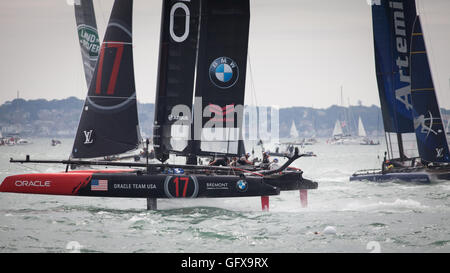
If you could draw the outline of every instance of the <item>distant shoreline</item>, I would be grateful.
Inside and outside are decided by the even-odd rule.
[[[0,129],[3,135],[15,133],[25,137],[74,137],[78,124],[84,101],[75,97],[50,100],[43,99],[27,100],[18,98],[0,105]],[[336,119],[342,119],[345,114],[349,131],[357,133],[357,121],[360,116],[369,135],[380,135],[384,134],[380,107],[373,105],[368,107],[363,105],[346,107],[333,105],[325,109],[317,109],[310,107],[300,107],[302,106],[279,108],[280,129],[280,138],[284,138],[289,136],[292,121],[294,121],[300,137],[331,137],[332,132]],[[154,103],[138,103],[138,112],[141,132],[145,135],[152,135]]]

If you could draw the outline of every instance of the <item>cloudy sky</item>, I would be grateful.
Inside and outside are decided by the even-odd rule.
[[[363,105],[380,105],[375,76],[370,7],[365,0],[252,0],[249,53],[251,69],[247,75],[246,103],[262,105],[277,105],[282,107],[303,106],[322,108],[341,103],[341,85],[343,89],[343,105],[355,105],[360,100]],[[76,32],[73,7],[68,4],[71,0],[16,0],[12,1],[0,1],[0,31],[2,39],[0,54],[0,104],[17,97],[17,92],[23,99],[59,99],[75,96],[83,99],[87,93]],[[161,0],[134,0],[134,47],[136,83],[138,100],[142,102],[154,102],[155,97],[161,6]],[[441,106],[450,106],[450,33],[450,0],[421,0],[417,2],[423,25],[436,87],[445,96]],[[94,0],[101,39],[105,30],[113,0]]]

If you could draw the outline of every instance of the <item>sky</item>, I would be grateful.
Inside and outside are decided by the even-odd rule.
[[[371,17],[371,9],[366,0],[251,0],[251,16],[249,46],[249,64],[247,72],[246,104],[269,105],[283,107],[301,106],[319,108],[326,108],[334,104],[346,106],[360,103],[367,106],[380,104],[375,74]],[[12,1],[0,1],[0,33],[2,38],[0,54],[0,104],[19,96],[24,99],[61,99],[73,96],[84,99],[87,92],[76,30],[74,10],[70,0],[16,0]],[[155,102],[161,8],[162,0],[135,0],[133,20],[134,58],[137,97],[141,103]],[[440,102],[442,107],[450,108],[450,29],[450,0],[418,0],[417,3],[423,26],[436,88],[444,96],[444,102]],[[100,37],[102,39],[114,0],[94,0]]]

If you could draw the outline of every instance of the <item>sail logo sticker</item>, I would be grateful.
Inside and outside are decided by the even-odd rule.
[[[199,189],[199,185],[196,176],[167,176],[164,182],[164,189],[165,195],[169,198],[196,198],[198,194]]]
[[[51,187],[51,181],[31,181],[17,180],[19,181],[15,181],[15,186],[18,187]]]
[[[100,52],[100,44],[97,30],[94,28],[90,26],[83,24],[78,26],[78,33],[80,44],[80,45],[84,51],[88,53],[90,59],[94,61],[96,61]]]
[[[94,141],[94,137],[93,139],[94,133],[93,135],[93,131],[92,129],[90,130],[85,130],[83,131],[85,139],[84,144],[87,145],[92,144]]]
[[[425,134],[426,132],[426,139],[430,133],[433,133],[435,135],[442,132],[442,130],[438,130],[437,132],[432,129],[433,127],[433,120],[440,122],[440,118],[433,118],[433,117],[430,111],[429,112],[429,117],[427,118],[426,119],[424,115],[421,115],[418,117],[414,119],[414,128],[415,130],[420,127],[421,127],[421,131],[420,132]],[[428,121],[428,126],[427,124]]]
[[[237,190],[241,192],[243,192],[247,191],[248,187],[248,182],[244,180],[239,180],[238,182],[237,180],[236,186]]]
[[[226,89],[232,87],[237,81],[239,77],[239,70],[237,65],[235,61],[230,58],[226,57],[219,57],[212,62],[209,69],[209,76],[212,83],[216,86],[222,89]]]
[[[396,50],[398,54],[396,61],[396,66],[398,67],[398,71],[399,81],[402,87],[397,88],[395,91],[395,96],[399,103],[403,104],[407,111],[411,111],[413,107],[411,101],[411,82],[409,69],[410,69],[409,53],[410,49],[408,48],[407,33],[404,7],[402,2],[392,1],[388,3],[392,10],[393,14],[393,24],[395,31],[395,42]]]

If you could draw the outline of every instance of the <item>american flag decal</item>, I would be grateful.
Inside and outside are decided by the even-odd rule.
[[[91,181],[91,191],[108,191],[108,180],[98,180],[96,179]]]

